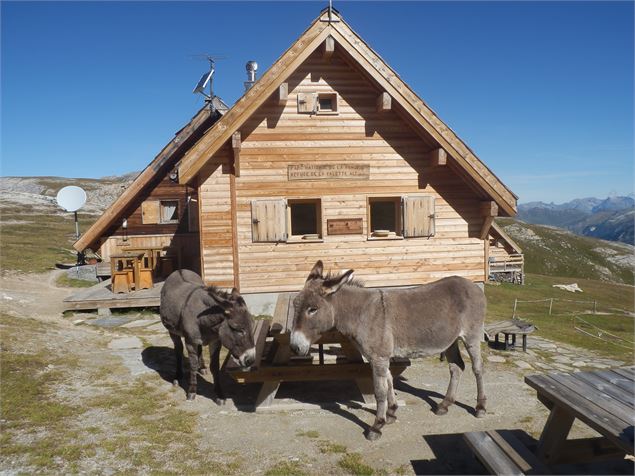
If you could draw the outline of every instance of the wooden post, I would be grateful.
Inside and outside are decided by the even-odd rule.
[[[234,165],[233,163],[234,174],[236,177],[240,177],[240,161],[241,139],[241,135],[240,131],[237,131],[232,134],[232,146],[234,158]]]
[[[285,82],[281,84],[280,85],[278,89],[278,104],[281,106],[285,106],[288,100],[288,84],[289,83]]]
[[[335,41],[333,37],[329,36],[325,39],[324,44],[324,49],[323,58],[325,61],[329,61],[332,56],[334,52],[335,46]]]
[[[517,301],[518,301],[516,297],[514,304],[513,313],[512,318],[516,317],[515,316],[516,311],[517,307]]]
[[[377,112],[386,112],[391,110],[391,104],[392,100],[390,95],[386,92],[383,92],[378,96],[377,101]]]
[[[549,315],[553,315],[552,314],[553,298],[550,299],[549,311]]]
[[[428,153],[428,157],[430,161],[430,165],[433,167],[446,166],[447,164],[447,152],[443,148],[435,149]]]
[[[486,201],[481,203],[481,208],[480,206],[481,215],[485,218],[482,226],[480,235],[480,239],[484,240],[488,238],[489,231],[494,219],[498,214],[498,204],[494,201]]]
[[[594,301],[593,314],[596,314],[597,312],[597,302],[595,299]]]

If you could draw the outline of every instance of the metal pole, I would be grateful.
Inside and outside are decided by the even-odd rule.
[[[553,314],[552,313],[553,299],[552,297],[550,300],[549,311],[549,315]]]
[[[77,210],[74,213],[75,224],[76,234],[76,241],[79,240],[80,236],[78,218]],[[83,251],[82,253],[78,251],[77,256],[77,266],[85,264]],[[77,269],[77,273],[79,277],[79,269]]]

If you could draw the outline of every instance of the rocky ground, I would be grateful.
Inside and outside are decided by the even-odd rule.
[[[237,474],[480,474],[484,471],[460,438],[465,431],[492,429],[518,429],[529,442],[538,437],[549,413],[536,398],[535,392],[523,382],[523,375],[548,370],[600,369],[624,363],[530,336],[527,353],[495,350],[484,346],[488,413],[484,419],[474,419],[475,383],[470,370],[463,376],[457,402],[444,417],[435,416],[431,410],[445,392],[449,377],[446,363],[434,358],[415,360],[396,384],[401,406],[396,424],[386,427],[382,439],[371,443],[365,440],[362,433],[373,418],[372,411],[361,406],[353,388],[335,384],[291,385],[282,388],[277,410],[253,413],[237,410],[231,399],[225,406],[215,406],[208,375],[199,379],[199,394],[194,402],[186,402],[183,388],[170,385],[171,342],[155,315],[146,313],[105,316],[82,313],[62,315],[61,300],[70,290],[55,288],[53,275],[6,274],[0,287],[3,373],[3,394],[0,474],[82,472],[99,474],[170,472]],[[558,467],[561,473],[633,473],[630,461],[591,467]],[[576,423],[572,431],[575,437],[592,436],[594,431]],[[310,409],[290,410],[288,405],[317,401],[325,403]],[[229,393],[237,399],[254,390],[232,386]]]

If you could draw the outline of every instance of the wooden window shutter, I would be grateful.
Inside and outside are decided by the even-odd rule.
[[[142,203],[142,224],[158,224],[160,220],[160,202],[156,200],[147,200]]]
[[[313,114],[317,112],[317,100],[318,96],[317,92],[312,92],[310,93],[298,93],[297,96],[298,109],[298,113],[304,113]]]
[[[403,219],[403,237],[429,237],[435,235],[435,198],[432,196],[421,196],[417,197],[402,197]]]
[[[255,200],[251,202],[252,220],[252,242],[283,242],[287,240],[287,202],[283,199],[277,199],[273,200]]]

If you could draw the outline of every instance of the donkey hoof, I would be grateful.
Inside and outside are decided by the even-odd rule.
[[[448,408],[444,406],[440,406],[435,410],[435,414],[438,416],[442,416],[447,414],[448,412]]]
[[[196,393],[190,392],[188,392],[187,396],[187,400],[189,401],[193,401],[195,399]]]
[[[486,409],[484,408],[477,408],[475,414],[475,415],[477,418],[481,418],[485,417],[486,413]]]
[[[381,431],[373,429],[374,428],[370,428],[364,433],[365,438],[369,441],[375,441],[381,438],[382,434]]]

